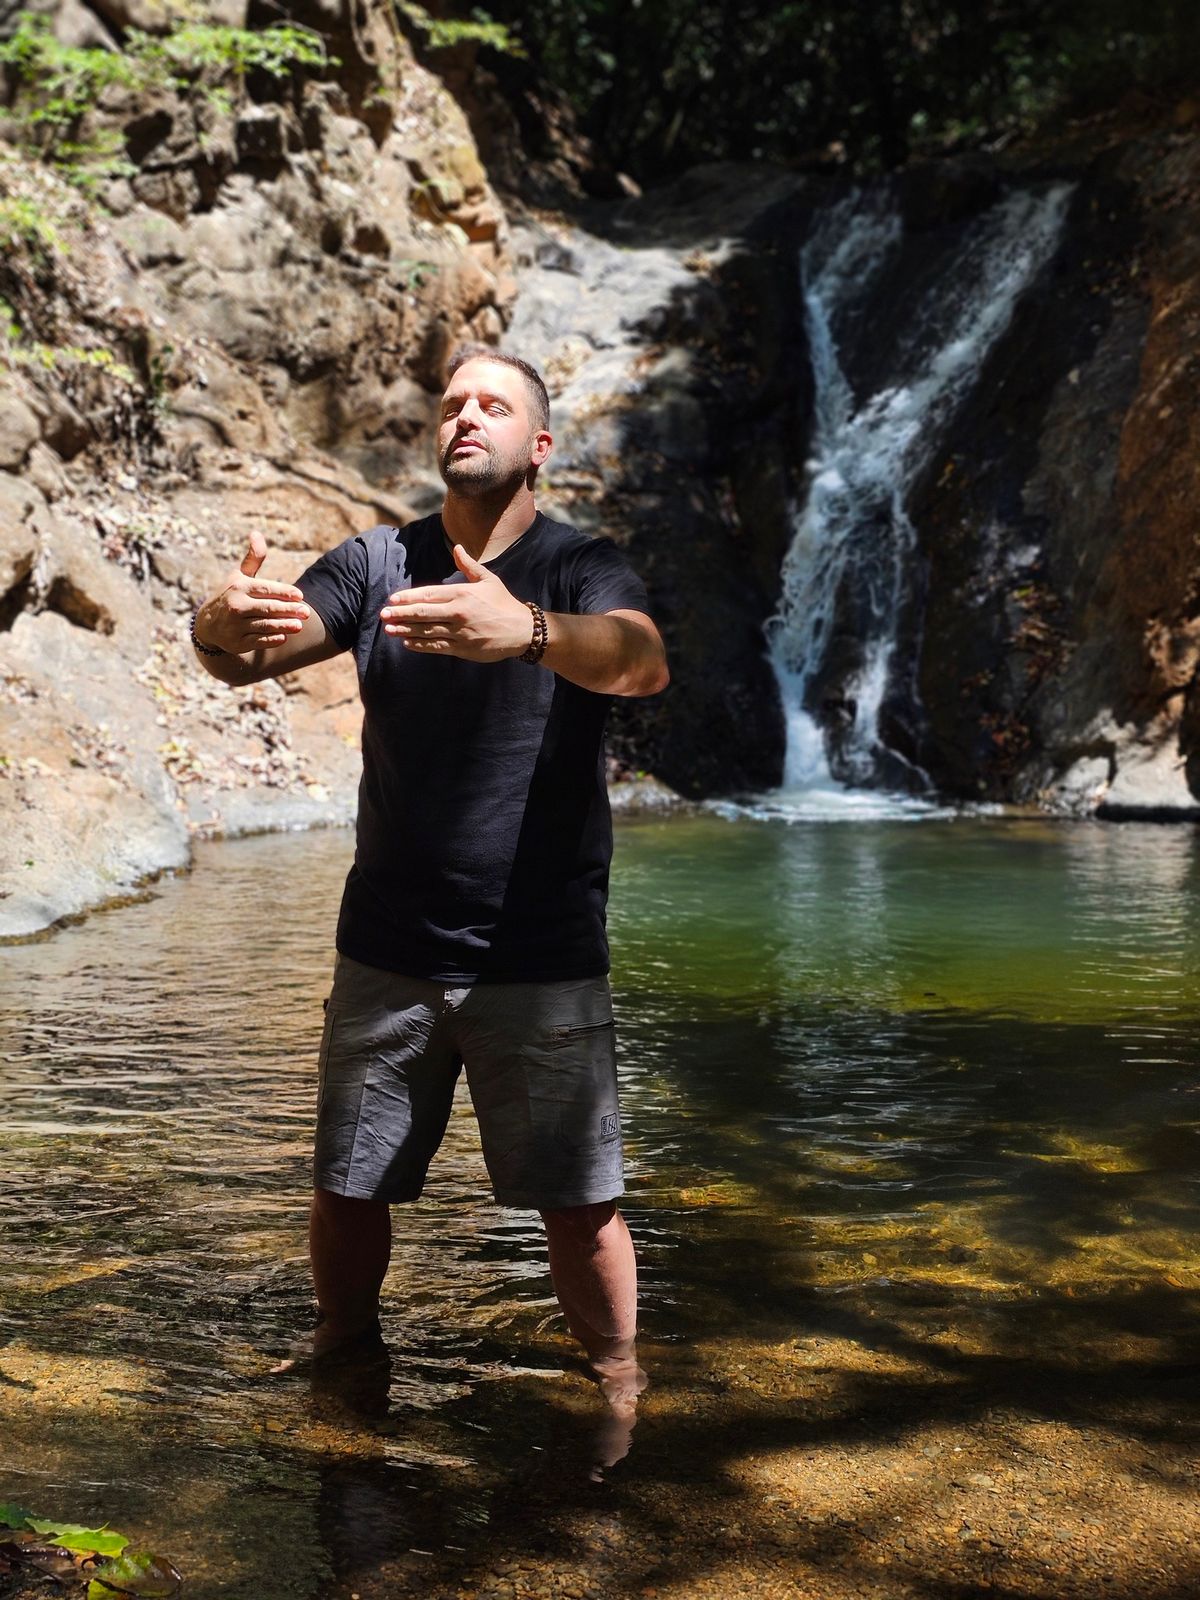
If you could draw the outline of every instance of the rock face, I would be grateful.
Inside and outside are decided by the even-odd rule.
[[[464,116],[436,79],[417,65],[384,6],[314,6],[301,20],[323,36],[336,66],[279,80],[252,74],[242,100],[198,93],[107,89],[78,132],[83,141],[116,134],[131,159],[129,174],[104,183],[102,211],[25,155],[18,97],[0,140],[0,221],[13,217],[0,268],[0,425],[0,931],[17,936],[125,891],[151,873],[186,863],[192,833],[345,821],[352,815],[358,774],[356,685],[347,662],[233,695],[198,672],[187,638],[187,615],[238,559],[252,527],[272,546],[268,575],[291,578],[321,551],[366,525],[413,515],[403,487],[412,444],[426,433],[449,349],[467,339],[496,339],[509,316],[513,294],[503,214],[478,160]],[[166,9],[106,4],[95,8],[47,7],[66,41],[93,45],[126,26],[162,26]]]
[[[1199,809],[1197,697],[1199,556],[1193,509],[1200,486],[1197,335],[1200,331],[1200,139],[1191,131],[1157,128],[1064,153],[1058,167],[1077,182],[1061,249],[1036,294],[1028,296],[989,363],[912,507],[925,566],[923,611],[909,632],[917,668],[916,756],[943,792],[1117,815],[1190,815]]]
[[[804,215],[804,182],[780,173],[731,167],[703,169],[648,198],[586,209],[576,226],[529,221],[514,233],[521,293],[506,343],[536,361],[547,376],[555,411],[556,445],[544,491],[547,507],[625,546],[647,580],[672,664],[672,686],[665,696],[616,704],[611,745],[628,769],[649,769],[681,794],[698,797],[756,791],[780,782],[784,731],[775,678],[766,658],[763,625],[773,606],[810,398],[794,271],[797,221]]]
[[[1011,321],[989,348],[900,508],[913,529],[879,729],[885,748],[876,781],[901,785],[913,770],[926,774],[935,793],[959,799],[1040,804],[1050,810],[1118,816],[1200,816],[1200,551],[1195,532],[1200,335],[1200,133],[1159,119],[1139,128],[1116,118],[1087,127],[1059,145],[999,161],[946,162],[900,174],[888,187],[904,228],[890,267],[833,330],[847,383],[856,396],[888,396],[889,369],[934,262],[949,259],[978,218],[1014,191],[1073,185],[1060,244],[1017,302]],[[756,431],[732,496],[763,598],[749,602],[756,621],[777,602],[779,561],[807,493],[804,426],[812,414],[803,334],[783,309],[769,309],[772,287],[760,272],[739,333],[786,354],[760,388]],[[855,595],[840,594],[814,684],[812,709],[824,722],[835,769],[863,658]],[[764,214],[757,227],[796,272],[798,247],[840,196],[812,183]],[[738,406],[709,423],[715,436],[736,441],[745,413]],[[781,743],[777,721],[760,748],[769,752]],[[761,703],[755,741],[773,708]],[[753,494],[763,514],[745,514]]]

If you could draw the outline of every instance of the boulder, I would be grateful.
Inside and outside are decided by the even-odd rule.
[[[26,386],[0,373],[0,469],[17,472],[24,464],[31,448],[41,437],[41,423]]]
[[[0,633],[9,628],[28,601],[32,585],[33,572],[40,546],[38,535],[30,520],[36,504],[44,503],[39,491],[6,473],[0,473]]]
[[[1,774],[5,827],[0,832],[0,936],[22,935],[124,893],[160,870],[184,865],[188,858],[187,830],[155,750],[155,709],[152,697],[133,680],[123,656],[96,634],[50,612],[21,615],[0,641],[0,680],[7,686],[0,713],[7,762]]]

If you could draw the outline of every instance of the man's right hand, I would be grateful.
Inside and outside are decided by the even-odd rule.
[[[261,533],[251,532],[247,552],[239,566],[232,571],[222,591],[199,607],[195,621],[195,635],[200,643],[232,655],[279,646],[301,631],[310,612],[301,592],[296,586],[260,579],[257,575],[267,555],[267,545]]]

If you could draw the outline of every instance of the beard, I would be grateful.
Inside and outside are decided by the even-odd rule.
[[[476,448],[455,455],[454,448],[461,440],[454,440],[439,460],[439,472],[448,489],[463,497],[481,497],[506,488],[514,488],[523,481],[529,470],[528,455],[507,457],[499,453],[488,438],[471,439]]]

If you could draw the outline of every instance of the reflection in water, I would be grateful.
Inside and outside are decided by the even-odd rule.
[[[623,826],[611,914],[632,1171],[626,1211],[643,1260],[644,1346],[655,1381],[631,1456],[612,1474],[677,1477],[687,1452],[727,1467],[746,1448],[745,1385],[766,1405],[803,1375],[811,1416],[824,1350],[839,1350],[839,1401],[867,1413],[883,1391],[879,1362],[918,1362],[956,1382],[1007,1384],[1010,1364],[1038,1359],[1052,1402],[1078,1392],[1079,1368],[1127,1375],[1194,1361],[1200,1168],[1197,848],[1192,830],[968,821],[810,826],[701,817]],[[311,1315],[304,1238],[317,1036],[347,836],[253,839],[206,849],[193,876],[161,885],[153,899],[4,954],[0,1304],[0,1497],[131,1528],[185,1568],[191,1597],[320,1595],[340,1576],[386,1567],[399,1594],[413,1563],[494,1546],[516,1498],[573,1494],[593,1463],[596,1394],[568,1371],[537,1218],[492,1208],[469,1110],[460,1102],[423,1202],[398,1211],[383,1323],[391,1364],[315,1386],[264,1377]]]

